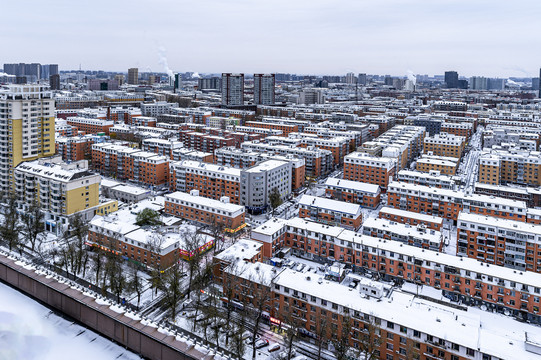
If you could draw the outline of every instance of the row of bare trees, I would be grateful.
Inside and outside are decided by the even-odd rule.
[[[0,233],[1,241],[7,245],[10,251],[15,250],[22,254],[26,247],[33,253],[40,250],[41,245],[44,238],[44,216],[37,202],[33,202],[25,212],[18,212],[18,207],[19,199],[15,193],[6,193],[1,196],[0,213]]]

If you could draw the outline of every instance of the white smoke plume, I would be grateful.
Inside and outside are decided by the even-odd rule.
[[[174,75],[173,71],[169,68],[167,59],[166,54],[166,49],[163,47],[159,47],[158,52],[159,59],[158,63],[163,66],[164,69],[170,78],[172,78],[175,76]]]
[[[416,85],[416,77],[411,70],[407,70],[407,78],[414,84],[412,85]]]

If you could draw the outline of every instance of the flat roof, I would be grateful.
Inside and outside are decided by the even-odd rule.
[[[301,205],[309,207],[315,207],[329,210],[352,215],[357,215],[361,213],[361,207],[360,205],[321,197],[317,197],[309,195],[303,195],[298,202],[300,206]]]
[[[380,191],[378,185],[355,181],[337,178],[330,177],[325,181],[325,186],[331,186],[350,189],[358,191],[371,193],[376,195]]]

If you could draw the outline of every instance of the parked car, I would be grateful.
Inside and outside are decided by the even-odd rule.
[[[259,349],[269,345],[269,341],[266,339],[261,339],[256,341],[255,346],[258,350]]]
[[[269,353],[270,352],[278,351],[280,349],[280,345],[277,343],[273,343],[275,344],[270,345],[268,349]]]

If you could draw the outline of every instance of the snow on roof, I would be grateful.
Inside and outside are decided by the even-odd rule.
[[[385,206],[381,208],[380,213],[392,214],[393,215],[417,219],[422,221],[439,223],[443,223],[443,218],[435,216],[409,211],[394,208]]]
[[[219,165],[190,160],[185,160],[175,163],[175,167],[196,169],[200,170],[204,170],[221,173],[230,175],[240,177],[241,170],[239,169],[227,166]]]
[[[358,191],[371,193],[376,195],[379,191],[379,186],[377,185],[361,182],[336,178],[328,177],[324,185],[328,187],[331,186],[343,188],[350,189]]]
[[[428,229],[421,231],[418,227],[405,224],[399,223],[382,218],[366,218],[362,225],[364,229],[369,228],[390,232],[402,236],[426,240],[439,246],[442,239],[442,233],[439,231]]]
[[[263,245],[261,242],[251,240],[247,239],[241,239],[235,243],[215,256],[215,258],[223,260],[228,260],[232,259],[239,258],[239,260],[250,259],[259,254]]]
[[[463,211],[459,213],[457,221],[459,228],[461,227],[460,224],[461,221],[471,222],[475,223],[489,226],[493,226],[500,229],[506,229],[514,231],[526,232],[536,234],[541,234],[541,225],[531,223],[512,220],[509,219],[499,218],[483,215],[468,213]]]
[[[136,195],[140,195],[146,193],[150,193],[150,190],[145,189],[143,188],[131,185],[123,184],[121,184],[116,186],[112,187],[113,190],[132,194]]]
[[[277,218],[272,218],[254,229],[252,229],[252,232],[254,232],[265,235],[272,235],[281,230],[286,224],[286,220],[281,219]]]
[[[381,319],[409,329],[413,329],[490,355],[505,359],[537,359],[538,355],[525,349],[525,333],[534,334],[538,332],[538,328],[534,325],[518,322],[511,318],[501,315],[473,308],[465,310],[455,308],[418,298],[414,295],[395,290],[386,298],[380,300],[362,296],[359,291],[338,283],[329,281],[318,282],[319,275],[312,273],[304,273],[285,268],[279,273],[274,281],[275,284],[295,290],[303,294],[327,301],[360,313],[375,316]],[[382,322],[381,328],[385,329],[387,324]]]
[[[263,172],[271,170],[289,163],[285,161],[275,160],[270,159],[272,160],[267,160],[259,164],[253,166],[243,171],[251,173],[259,172]]]
[[[204,197],[192,195],[184,192],[177,191],[166,195],[165,199],[168,201],[174,200],[183,201],[211,208],[214,210],[220,210],[228,212],[244,212],[244,206],[239,205],[231,203],[222,202],[222,201]]]
[[[233,274],[243,279],[270,286],[273,280],[282,270],[270,265],[259,262],[254,263],[241,260],[232,263],[224,269],[224,272]]]
[[[498,204],[509,207],[526,209],[527,205],[524,201],[520,201],[498,197],[478,194],[466,194],[462,191],[438,188],[396,181],[391,181],[388,186],[389,191],[393,191],[393,188],[403,189],[417,193],[437,194],[442,196],[446,196],[452,198],[458,198],[491,204]]]
[[[298,203],[303,206],[310,207],[314,207],[333,211],[351,215],[355,216],[361,213],[361,209],[360,205],[346,202],[329,199],[321,197],[317,197],[309,195],[303,195]]]
[[[418,299],[413,295],[398,291],[394,291],[389,298],[379,301],[375,299],[362,297],[358,290],[347,287],[336,282],[325,280],[319,283],[317,274],[297,272],[286,268],[275,278],[275,284],[299,291],[309,296],[313,296],[364,314],[369,314],[405,327],[427,333],[440,338],[472,348],[477,349],[479,333],[480,321],[479,316],[471,316],[466,312]]]

